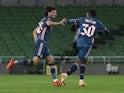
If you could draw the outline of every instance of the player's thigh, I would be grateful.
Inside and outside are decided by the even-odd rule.
[[[81,48],[77,56],[78,56],[78,57],[81,61],[85,61],[87,58],[91,49],[90,47],[83,47],[85,48]]]
[[[35,51],[33,55],[35,57],[36,56],[43,59],[46,51],[46,46],[42,43],[38,44],[37,43],[35,50]]]

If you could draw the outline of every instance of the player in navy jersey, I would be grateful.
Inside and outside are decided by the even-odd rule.
[[[84,82],[84,75],[87,62],[89,52],[91,51],[94,41],[94,38],[97,32],[102,31],[104,33],[109,34],[109,32],[106,27],[102,24],[103,23],[95,18],[96,16],[96,11],[93,9],[92,9],[88,11],[85,18],[73,19],[68,20],[68,23],[71,24],[75,25],[79,25],[79,34],[77,40],[77,45],[78,51],[76,63],[72,65],[70,69],[65,73],[62,73],[61,76],[61,82],[63,87],[65,84],[65,79],[68,78],[66,77],[70,75],[78,69],[80,70],[80,75],[79,86],[84,86],[88,85]]]
[[[46,59],[49,64],[50,67],[53,80],[53,85],[56,86],[60,86],[61,84],[61,82],[56,78],[55,71],[55,64],[53,56],[51,54],[49,49],[48,48],[48,40],[51,30],[52,26],[61,25],[65,25],[63,24],[67,21],[66,20],[64,17],[60,22],[52,22],[52,21],[57,15],[57,10],[53,7],[50,6],[46,7],[44,14],[45,16],[38,24],[38,25],[34,31],[33,32],[34,39],[35,43],[35,51],[33,55],[33,57],[34,55],[33,60],[19,60],[11,59],[7,66],[8,71],[12,66],[13,68],[14,64],[31,65],[36,65],[36,67],[39,63],[40,59]]]

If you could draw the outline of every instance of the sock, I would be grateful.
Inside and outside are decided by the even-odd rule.
[[[53,79],[53,83],[54,82],[58,81],[58,79]]]
[[[53,80],[56,80],[56,76],[55,69],[55,65],[53,64],[49,64],[51,72],[51,73]]]
[[[68,76],[69,75],[70,75],[77,70],[78,66],[78,64],[76,63],[73,65],[72,65],[70,69],[66,72]]]
[[[15,60],[14,63],[20,65],[33,65],[33,60]]]
[[[84,74],[86,66],[85,64],[81,64],[80,67],[80,80],[83,80],[84,78]]]
[[[83,82],[83,79],[80,79],[79,82]]]

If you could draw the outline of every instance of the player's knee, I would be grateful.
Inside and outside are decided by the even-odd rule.
[[[51,56],[47,56],[46,59],[49,64],[54,64],[55,62],[54,58],[50,55]]]
[[[33,57],[33,65],[37,66],[39,63],[39,58],[35,57],[34,59]]]
[[[87,62],[87,58],[83,57],[85,58],[79,59],[78,58],[77,62],[80,66],[80,64],[85,64],[86,66]]]
[[[87,62],[87,58],[84,58],[82,62],[82,64],[85,64],[86,66]]]
[[[55,62],[56,61],[52,58],[51,58],[47,60],[49,64],[54,64]]]
[[[51,64],[55,64],[55,61],[53,60],[51,60],[47,63]]]

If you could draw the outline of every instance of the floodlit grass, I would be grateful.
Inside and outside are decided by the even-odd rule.
[[[93,75],[88,75],[85,77],[86,83],[89,85],[86,87],[82,87],[78,86],[78,84],[79,76],[75,75],[70,76],[67,78],[67,82],[66,86],[62,87],[55,87],[52,85],[52,81],[51,76],[39,75],[0,75],[0,93],[124,93],[124,88],[123,90],[124,84],[124,76],[111,76],[105,75],[107,76]],[[60,76],[57,77],[60,79]]]

